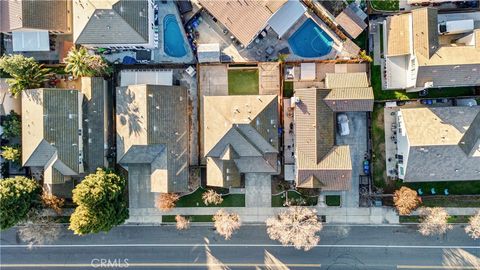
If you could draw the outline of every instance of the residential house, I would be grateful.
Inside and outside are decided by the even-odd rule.
[[[269,26],[281,37],[303,16],[306,11],[306,7],[299,1],[276,0],[260,1],[247,0],[245,1],[228,1],[206,0],[199,0],[200,5],[202,6],[215,18],[245,47],[255,40],[260,33]]]
[[[74,26],[73,37],[74,43],[83,45],[90,48],[102,48],[135,49],[151,48],[155,47],[153,37],[154,33],[154,3],[150,0],[114,0],[110,1],[98,0],[73,0],[73,10],[74,14],[73,18]]]
[[[72,31],[72,5],[70,0],[44,0],[40,1],[34,0],[17,0],[13,1],[0,1],[0,32],[6,33],[12,35],[13,51],[50,51],[50,38],[49,34],[70,34]]]
[[[265,173],[274,175],[279,173],[278,149],[279,145],[278,124],[278,97],[274,95],[243,95],[241,96],[204,96],[204,119],[203,132],[204,148],[207,170],[207,185],[219,187],[241,187],[243,175],[250,173]]]
[[[33,176],[38,179],[43,179],[44,186],[49,192],[62,197],[70,197],[75,184],[82,179],[84,175],[94,172],[100,167],[107,167],[108,163],[107,159],[109,124],[107,114],[108,102],[106,97],[107,83],[101,78],[82,78],[82,89],[77,90],[52,88],[30,89],[22,92],[22,165],[30,168]]]
[[[325,88],[314,87],[296,88],[293,99],[294,113],[294,131],[295,177],[296,187],[301,188],[318,188],[324,191],[342,191],[350,189],[352,176],[352,163],[349,145],[337,145],[335,140],[336,128],[336,112],[367,112],[373,110],[373,91],[369,84],[366,73],[327,73],[325,79]]]
[[[188,191],[189,168],[189,146],[188,98],[186,88],[177,86],[151,85],[143,84],[116,88],[116,125],[117,163],[128,171],[130,208],[155,208],[155,196],[159,193],[184,192]]]
[[[442,107],[402,108],[396,113],[397,131],[397,149],[396,158],[398,165],[398,177],[405,182],[457,181],[480,180],[480,106],[466,107]]]
[[[335,20],[340,26],[351,38],[356,39],[367,27],[367,23],[366,25],[365,20],[369,16],[359,8],[357,4],[353,2],[344,9],[335,19]]]
[[[407,89],[407,91],[418,91],[429,88],[468,86],[480,85],[480,79],[478,75],[480,71],[480,31],[478,18],[480,13],[462,13],[438,14],[437,9],[431,8],[423,8],[414,10],[409,13],[401,14],[388,17],[384,23],[384,42],[385,46],[384,79],[384,89]],[[466,24],[473,24],[473,29],[465,28],[459,32],[439,34],[439,24],[445,22],[453,22],[458,20],[470,21]]]

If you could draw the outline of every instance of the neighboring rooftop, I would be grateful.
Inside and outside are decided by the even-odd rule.
[[[71,32],[71,22],[70,18],[71,14],[71,5],[68,0],[18,0],[14,1],[10,0],[2,0],[0,3],[0,32],[11,32],[17,30],[22,30],[26,29],[31,30],[46,30],[67,33]]]
[[[188,119],[187,106],[188,100],[187,91],[184,87],[176,86],[146,85],[133,85],[126,87],[117,87],[116,119],[117,137],[117,162],[129,171],[129,177],[131,184],[150,187],[144,192],[158,192],[162,193],[177,192],[185,192],[188,188]]]
[[[269,18],[287,2],[287,0],[274,0],[258,1],[254,0],[232,1],[204,0],[199,0],[199,3],[221,23],[246,47],[254,38],[266,25]]]
[[[335,20],[347,33],[351,38],[357,38],[364,30],[368,26],[365,22],[367,15],[360,9],[358,7],[356,3],[351,3],[348,7],[343,10],[335,19]]]
[[[204,152],[207,159],[207,185],[225,187],[239,187],[241,178],[239,173],[265,173],[276,174],[278,169],[278,99],[276,95],[263,95],[257,96],[246,95],[242,96],[204,96],[204,115]]]
[[[144,0],[73,0],[74,18],[74,25],[75,25],[73,38],[75,43],[80,44],[140,44],[149,43],[149,1]]]
[[[410,182],[466,180],[480,180],[480,106],[468,107],[459,107],[434,107],[399,109],[404,123],[405,133],[409,143],[408,154],[408,159],[403,162],[407,164],[404,181]]]

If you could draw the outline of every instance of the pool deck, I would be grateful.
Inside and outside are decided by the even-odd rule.
[[[191,48],[188,43],[186,36],[185,30],[176,5],[173,1],[168,1],[167,3],[163,3],[157,0],[156,3],[159,8],[158,29],[159,27],[158,36],[158,47],[153,52],[153,61],[159,63],[195,63],[195,58]],[[186,45],[187,53],[184,57],[173,57],[166,54],[164,50],[164,43],[163,41],[164,37],[163,26],[164,17],[170,14],[174,14],[181,30],[183,39]]]

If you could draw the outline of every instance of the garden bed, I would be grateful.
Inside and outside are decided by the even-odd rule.
[[[212,222],[213,215],[185,215],[187,216],[183,216],[191,221],[189,222]],[[162,218],[162,223],[176,222],[175,219],[176,216],[174,215],[163,215]]]
[[[317,205],[318,201],[318,196],[312,197],[305,196],[295,191],[288,191],[288,199],[290,200],[294,199],[295,200],[304,199],[305,203],[300,205],[307,206],[313,206]],[[286,207],[285,203],[287,198],[285,195],[285,192],[280,193],[282,194],[272,195],[272,198],[271,203],[272,207]]]
[[[439,206],[440,207],[480,207],[480,195],[475,196],[475,195],[470,196],[468,195],[459,196],[453,195],[441,195],[437,196],[425,196],[421,197],[422,199],[422,206],[433,207]]]
[[[195,192],[181,197],[177,202],[175,207],[181,208],[182,207],[245,207],[245,194],[230,194],[222,196],[223,200],[222,204],[216,205],[205,205],[202,198],[202,194],[208,190],[202,188],[198,188]]]
[[[377,11],[387,11],[395,12],[399,10],[399,1],[397,0],[374,0],[370,1],[370,4],[373,9]]]
[[[448,220],[448,223],[468,223],[471,216],[465,216],[461,215],[457,216],[453,215],[455,216],[450,216]],[[419,223],[420,221],[420,216],[400,216],[399,219],[400,223]]]
[[[341,204],[341,196],[339,195],[326,195],[325,198],[325,202],[327,206],[340,206]]]

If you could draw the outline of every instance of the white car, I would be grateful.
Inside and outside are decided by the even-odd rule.
[[[350,134],[349,125],[349,120],[346,114],[342,113],[341,113],[337,115],[337,122],[339,134],[342,136],[345,136]]]

